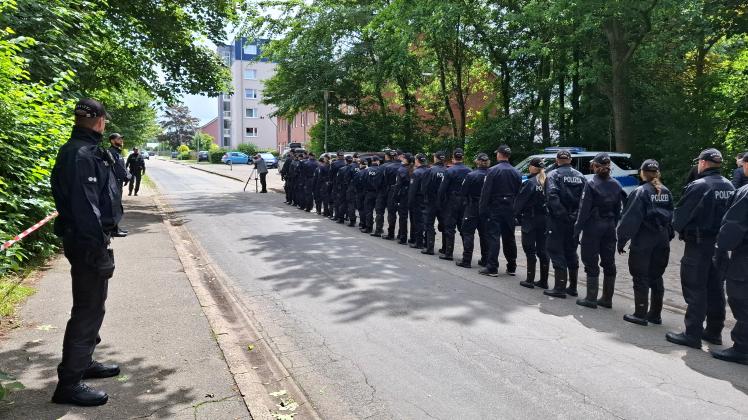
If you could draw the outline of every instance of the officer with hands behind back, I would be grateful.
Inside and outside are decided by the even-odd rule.
[[[698,172],[697,179],[687,185],[679,202],[674,211],[673,227],[685,244],[680,273],[683,295],[687,305],[685,317],[685,329],[683,333],[667,332],[666,339],[670,342],[695,348],[701,348],[701,340],[718,345],[722,343],[721,334],[724,324],[726,312],[723,280],[713,262],[716,239],[722,220],[734,191],[733,185],[719,173],[723,160],[722,154],[717,149],[706,149],[698,156]]]
[[[63,340],[62,360],[57,369],[59,380],[52,399],[54,403],[87,406],[105,405],[109,397],[106,393],[90,387],[81,381],[88,378],[103,378],[117,376],[121,369],[116,365],[105,365],[93,360],[92,355],[99,340],[98,334],[104,318],[108,279],[112,277],[115,267],[113,252],[109,248],[110,238],[122,216],[118,182],[114,169],[117,163],[109,151],[99,146],[108,116],[103,105],[94,99],[82,99],[75,105],[75,121],[70,140],[60,148],[52,173],[51,180],[52,192],[59,215],[55,222],[55,234],[62,237],[64,253],[71,266],[73,304]]]

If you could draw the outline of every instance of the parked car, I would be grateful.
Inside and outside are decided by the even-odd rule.
[[[156,152],[154,151],[149,151],[148,154],[150,156],[155,156],[156,154]]]
[[[199,151],[197,155],[197,160],[198,162],[205,161],[209,161],[209,152],[207,151]]]
[[[171,153],[171,157],[172,159],[176,159],[179,155],[179,152],[175,151],[172,151]]]
[[[247,154],[240,152],[227,152],[222,156],[221,161],[225,164],[231,163],[232,164],[249,164],[250,160],[249,156]]]
[[[269,153],[259,153],[261,157],[265,160],[266,165],[268,169],[275,168],[279,167],[278,166],[278,160],[273,154]]]
[[[627,194],[634,190],[639,184],[637,176],[638,171],[634,165],[630,154],[613,152],[607,152],[611,159],[611,176],[618,180]],[[571,166],[585,175],[586,178],[591,179],[594,174],[590,166],[590,162],[599,151],[588,151],[584,148],[578,147],[568,147],[563,149],[569,150],[572,155],[572,159]],[[523,175],[523,180],[527,178],[529,163],[532,158],[538,157],[543,159],[546,166],[546,173],[555,168],[555,163],[556,153],[563,148],[555,147],[544,148],[544,153],[529,156],[515,166]]]
[[[143,151],[140,153],[143,158],[144,159],[149,160],[150,156],[148,151]]]

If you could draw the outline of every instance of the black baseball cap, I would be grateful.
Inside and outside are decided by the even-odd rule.
[[[337,152],[337,156],[341,157],[344,156],[344,151],[340,150]]]
[[[444,160],[446,157],[446,153],[443,151],[438,151],[434,153],[434,155],[435,157],[440,160]]]
[[[92,118],[105,117],[103,118],[109,119],[110,117],[102,103],[94,99],[90,98],[85,98],[78,101],[74,109],[74,114],[79,117]]]
[[[478,153],[476,157],[476,160],[481,161],[489,161],[489,158],[487,154],[483,153]]]
[[[110,133],[109,139],[110,141],[113,140],[120,138],[124,138],[123,137],[121,134],[117,133],[112,133],[111,135]]]
[[[349,155],[347,155],[346,154],[345,159],[348,162],[352,162],[353,160],[353,156]]]
[[[463,158],[464,154],[464,153],[463,149],[459,148],[456,148],[453,152],[453,156],[458,159]]]
[[[611,160],[608,154],[604,152],[603,152],[596,154],[594,158],[593,157],[592,162],[603,165],[608,164],[612,161]]]
[[[697,160],[702,160],[709,161],[715,163],[721,164],[723,162],[723,158],[721,153],[718,149],[710,148],[702,151],[699,156]]]
[[[531,166],[539,168],[544,168],[545,166],[542,158],[536,157],[534,158],[532,158],[529,163],[529,166]]]
[[[747,153],[743,156],[742,161],[744,162],[748,162],[748,153]]]
[[[640,168],[643,171],[656,172],[660,171],[660,167],[658,162],[656,160],[652,159],[646,159],[642,164]]]
[[[494,153],[501,154],[507,156],[511,155],[512,152],[510,147],[509,146],[504,144],[505,145],[500,145],[495,151]]]
[[[557,152],[556,157],[558,159],[571,159],[571,155],[570,151],[565,149],[562,149]]]
[[[425,163],[427,159],[426,155],[422,153],[419,153],[415,155],[415,159],[420,162],[423,163]]]
[[[380,161],[380,157],[377,155],[375,155],[371,157],[372,162],[373,161],[378,161],[376,162]]]
[[[745,157],[746,153],[745,151],[743,152],[738,153],[736,158],[739,160],[741,160]]]
[[[403,153],[402,156],[403,157],[408,161],[408,164],[410,164],[414,163],[415,158],[414,157],[411,153]]]
[[[399,151],[392,149],[391,148],[388,152],[388,153],[390,157],[395,157],[399,155],[397,154],[402,154],[397,152]]]

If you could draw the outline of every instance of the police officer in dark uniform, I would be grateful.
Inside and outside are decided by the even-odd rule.
[[[353,179],[353,183],[355,190],[355,206],[359,216],[359,228],[366,230],[365,229],[365,182],[367,174],[366,170],[367,168],[367,160],[363,158],[358,158],[359,170],[355,175]]]
[[[336,220],[340,218],[340,216],[334,212],[338,209],[335,203],[337,198],[335,193],[336,189],[336,185],[337,173],[340,169],[346,165],[344,158],[344,151],[338,151],[336,155],[336,160],[332,162],[330,167],[329,192],[329,206],[331,210],[331,213],[328,218],[332,220]]]
[[[327,194],[328,189],[327,185],[329,178],[329,159],[326,155],[319,158],[319,164],[315,171],[313,185],[315,209],[317,214],[320,215],[327,212],[328,201]]]
[[[379,193],[384,182],[384,174],[383,169],[379,164],[380,160],[379,156],[374,155],[371,159],[371,165],[364,172],[363,178],[364,192],[364,209],[365,227],[360,231],[371,234],[374,229],[374,221],[373,216]]]
[[[123,136],[117,133],[114,133],[109,136],[110,146],[109,151],[115,160],[114,170],[117,181],[120,202],[123,192],[123,187],[129,180],[130,175],[127,172],[124,159],[122,156]],[[118,226],[116,230],[112,234],[113,237],[126,237],[128,232],[127,230],[122,229]]]
[[[303,163],[302,170],[302,178],[304,182],[304,204],[301,209],[309,213],[313,207],[313,185],[315,172],[319,164],[315,158],[314,153],[308,153],[307,160]]]
[[[726,252],[732,252],[726,264],[727,268],[725,273],[727,297],[731,310],[736,320],[731,336],[734,343],[732,347],[722,350],[711,349],[711,353],[715,358],[748,365],[748,204],[748,184],[738,190],[735,194],[730,207],[724,215],[717,240],[717,249],[716,254],[724,259]],[[743,156],[743,175],[748,177],[748,156]],[[720,265],[723,261],[717,261]]]
[[[142,177],[145,173],[145,163],[144,159],[137,148],[134,148],[132,153],[128,156],[126,164],[126,170],[128,167],[131,175],[129,186],[129,196],[133,195],[133,187],[137,197]]]
[[[355,180],[356,176],[360,170],[360,166],[358,160],[358,155],[354,154],[353,156],[346,156],[345,159],[348,164],[349,169],[347,173],[346,182],[345,198],[346,212],[349,223],[348,226],[353,227],[355,226],[357,217],[356,214],[356,189]]]
[[[375,206],[375,228],[371,236],[382,236],[383,232],[384,219],[385,211],[387,207],[387,200],[390,190],[391,184],[387,183],[392,180],[388,175],[389,170],[387,168],[393,164],[393,156],[396,152],[388,148],[384,149],[384,162],[380,164],[383,176],[383,180],[379,188]]]
[[[460,190],[460,194],[463,198],[465,205],[462,222],[460,226],[460,232],[463,244],[463,254],[462,259],[456,262],[457,267],[472,268],[472,256],[474,248],[474,240],[476,229],[478,232],[481,251],[481,257],[478,264],[484,267],[487,260],[489,249],[487,234],[485,224],[485,219],[481,218],[479,214],[479,204],[483,185],[490,163],[489,157],[484,153],[479,153],[475,158],[476,169],[470,172],[465,176]]]
[[[306,205],[305,189],[304,168],[306,164],[307,156],[307,152],[303,152],[299,154],[298,160],[298,164],[295,168],[295,205],[300,209],[304,209]]]
[[[415,167],[410,180],[411,184],[408,191],[408,199],[411,227],[411,240],[410,247],[420,249],[425,247],[425,238],[424,213],[425,209],[424,196],[424,190],[422,185],[430,170],[427,160],[427,156],[423,153],[415,154]]]
[[[628,263],[633,282],[635,305],[635,313],[624,315],[624,320],[641,325],[646,325],[650,322],[661,325],[661,315],[664,293],[664,284],[662,276],[668,264],[670,251],[670,240],[674,237],[671,223],[673,211],[672,193],[660,182],[660,167],[658,162],[650,159],[643,162],[640,169],[640,176],[645,183],[639,186],[628,198],[617,228],[618,243],[617,247],[619,254],[623,254],[626,243],[631,240]],[[651,306],[648,302],[651,289]]]
[[[108,116],[102,104],[94,99],[83,99],[75,105],[75,123],[70,140],[59,150],[51,178],[52,191],[59,215],[55,223],[55,234],[62,237],[64,252],[71,266],[73,305],[64,336],[62,361],[57,369],[59,381],[52,399],[54,403],[93,406],[105,404],[109,398],[106,393],[89,387],[81,381],[88,378],[103,378],[117,376],[121,369],[116,365],[105,365],[93,360],[92,355],[99,340],[98,334],[104,317],[108,283],[115,269],[114,256],[109,246],[110,238],[122,216],[118,182],[114,169],[116,162],[108,151],[99,146]]]
[[[611,168],[611,160],[608,154],[603,152],[596,155],[591,163],[594,176],[585,186],[581,200],[577,219],[574,229],[574,239],[581,238],[581,256],[587,277],[587,295],[585,299],[578,299],[577,304],[592,308],[599,306],[611,309],[616,276],[615,254],[616,248],[616,228],[625,196],[622,187],[618,181],[610,176]],[[600,267],[603,269],[603,291],[601,299],[597,299]],[[570,286],[567,290],[568,295],[577,296],[576,281],[570,281]],[[577,276],[569,269],[569,280]]]
[[[685,242],[684,254],[681,260],[681,282],[684,299],[688,305],[685,316],[685,333],[668,332],[665,337],[670,342],[695,348],[701,348],[701,340],[718,345],[722,343],[721,334],[724,324],[726,311],[723,280],[713,262],[716,239],[724,215],[734,192],[734,186],[719,173],[723,160],[722,154],[717,149],[706,149],[699,154],[697,179],[686,186],[682,196],[674,211],[673,228]]]
[[[443,151],[437,151],[434,155],[434,163],[425,175],[421,183],[422,191],[424,198],[424,228],[426,240],[425,246],[421,253],[429,255],[434,255],[434,249],[436,232],[433,224],[438,220],[440,227],[443,223],[440,204],[438,200],[438,190],[444,178],[444,173],[446,170],[444,162],[447,154]]]
[[[401,154],[401,165],[397,168],[396,181],[394,188],[394,196],[395,206],[397,210],[398,228],[398,243],[405,246],[408,242],[408,228],[409,206],[408,198],[409,196],[410,181],[413,171],[414,157],[409,153]]]
[[[515,216],[520,223],[521,229],[521,244],[527,260],[527,278],[519,283],[524,287],[531,288],[537,286],[544,289],[548,288],[549,259],[546,249],[547,218],[546,203],[544,192],[546,178],[543,159],[534,157],[529,163],[529,173],[527,181],[523,184],[517,197],[514,208]],[[535,283],[535,277],[537,261],[540,261],[540,280]]]
[[[748,185],[748,177],[744,173],[743,166],[743,162],[745,155],[746,157],[747,152],[740,152],[736,157],[736,164],[738,167],[734,170],[732,179],[732,183],[735,189],[739,189],[744,185]]]
[[[396,198],[396,187],[398,172],[400,168],[405,164],[401,163],[403,152],[399,150],[392,150],[389,152],[391,159],[391,163],[385,167],[385,173],[386,204],[388,228],[387,233],[382,235],[382,238],[388,240],[394,240],[395,236],[395,231],[397,223],[398,207],[398,202]]]
[[[294,153],[290,164],[288,173],[286,176],[289,182],[290,200],[290,204],[297,207],[299,198],[298,195],[298,169],[300,162],[300,154]]]
[[[292,203],[291,196],[291,184],[289,176],[291,163],[293,162],[293,157],[290,152],[286,154],[285,159],[282,166],[280,170],[281,180],[284,181],[284,190],[286,198],[285,203],[290,205]]]
[[[453,260],[453,256],[455,236],[456,231],[461,227],[463,214],[465,205],[463,196],[459,193],[466,175],[472,170],[463,164],[464,151],[460,148],[453,150],[453,165],[445,171],[444,179],[439,188],[437,198],[442,209],[444,224],[443,228],[445,241],[443,244],[444,253],[438,257],[445,260]]]
[[[578,240],[573,235],[581,198],[586,182],[585,176],[570,166],[571,160],[571,153],[565,149],[557,151],[556,160],[557,168],[549,173],[546,182],[546,191],[547,209],[549,213],[549,232],[546,246],[554,271],[554,288],[543,291],[546,295],[565,299],[568,292],[576,293],[576,283],[579,263],[577,253]],[[570,287],[566,289],[567,281],[571,282]]]
[[[479,215],[485,219],[488,237],[489,252],[485,267],[479,271],[479,274],[490,276],[498,276],[498,257],[500,246],[504,245],[504,255],[507,260],[507,274],[515,276],[516,268],[517,249],[514,233],[515,229],[514,216],[514,203],[522,183],[522,175],[509,162],[512,150],[506,145],[502,145],[495,151],[498,163],[488,170],[484,182],[479,203]]]
[[[337,173],[336,178],[335,192],[336,196],[335,201],[336,205],[335,216],[335,221],[340,224],[343,224],[348,216],[348,204],[346,199],[346,195],[351,176],[350,172],[351,168],[352,157],[348,155],[344,157],[345,165],[340,168]]]

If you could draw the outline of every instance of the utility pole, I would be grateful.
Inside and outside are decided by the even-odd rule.
[[[327,153],[328,151],[328,108],[329,96],[330,90],[323,90],[323,94],[325,103],[325,123],[324,146],[324,152]]]

